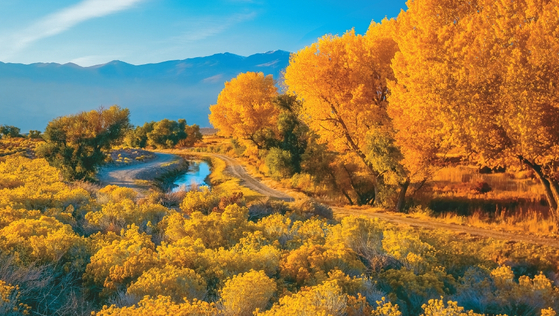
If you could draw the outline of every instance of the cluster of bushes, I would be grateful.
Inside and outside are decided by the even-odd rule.
[[[0,276],[0,311],[15,314],[31,313],[57,315],[95,313],[99,315],[293,315],[297,314],[320,315],[459,315],[468,311],[491,314],[553,315],[552,309],[559,310],[559,290],[554,283],[559,255],[558,250],[489,240],[470,239],[440,231],[422,231],[394,226],[374,219],[350,216],[335,222],[329,208],[312,201],[303,201],[293,204],[270,201],[248,203],[241,194],[216,189],[188,192],[177,210],[164,207],[151,197],[141,198],[131,189],[112,186],[99,189],[87,184],[65,184],[59,180],[59,171],[49,166],[45,160],[10,157],[0,164]]]
[[[137,148],[144,148],[148,147],[159,148],[171,148],[176,146],[185,147],[190,147],[202,139],[199,126],[195,124],[189,126],[183,118],[176,121],[164,119],[158,122],[147,122],[142,126],[138,126],[134,129],[130,130],[125,137],[124,142],[126,146]]]

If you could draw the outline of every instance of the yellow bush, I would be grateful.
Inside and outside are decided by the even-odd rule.
[[[128,287],[127,292],[138,297],[143,297],[147,295],[154,297],[161,295],[170,297],[176,302],[182,302],[183,300],[202,299],[205,297],[206,289],[206,283],[204,279],[191,269],[187,268],[179,268],[171,265],[167,265],[162,268],[153,268],[145,272],[139,277],[137,281],[133,283]]]
[[[93,314],[99,316],[135,316],[139,315],[152,316],[167,316],[171,315],[176,316],[211,316],[218,315],[218,311],[214,303],[209,303],[202,301],[195,300],[179,304],[172,302],[171,298],[167,296],[159,296],[155,298],[146,297],[134,306],[118,308],[113,305],[109,307],[104,306],[102,310]]]
[[[210,248],[229,247],[237,243],[242,236],[244,232],[249,230],[250,224],[247,220],[248,218],[248,209],[245,207],[241,207],[236,204],[233,204],[226,207],[223,213],[211,213],[208,215],[204,215],[200,212],[193,212],[188,220],[177,215],[173,215],[167,218],[167,228],[165,234],[172,240],[177,240],[186,236],[191,236],[194,240],[201,239],[206,248]]]
[[[29,210],[13,208],[11,206],[7,206],[0,209],[0,229],[7,226],[11,223],[21,219],[37,219],[41,217],[42,213],[37,210]]]
[[[377,301],[377,307],[376,309],[372,311],[372,316],[402,316],[402,314],[399,310],[399,308],[397,304],[392,304],[391,302],[387,302],[384,297],[383,297],[381,301]]]
[[[221,305],[225,315],[240,316],[244,316],[253,315],[253,311],[266,308],[275,292],[277,288],[275,281],[271,279],[262,271],[256,271],[252,270],[246,273],[237,275],[232,278],[227,280],[223,288],[220,292],[221,298]]]
[[[20,293],[18,286],[14,286],[5,282],[0,279],[0,315],[28,315],[31,307],[19,301]]]
[[[279,269],[280,251],[273,246],[268,245],[258,248],[253,248],[238,246],[231,249],[225,249],[221,248],[216,250],[208,249],[202,253],[200,255],[205,265],[200,267],[200,273],[208,278],[214,278],[222,280],[247,271],[254,270],[264,271],[267,275],[272,276],[276,275]]]
[[[124,200],[133,200],[137,198],[137,192],[130,188],[115,186],[117,185],[108,185],[98,191],[98,195],[101,197],[106,197],[110,201],[115,203],[120,202]]]
[[[45,159],[29,159],[21,157],[8,157],[6,161],[0,163],[0,209],[9,206],[16,208],[23,208],[29,210],[44,210],[48,208],[60,208],[65,209],[70,205],[77,207],[88,203],[90,199],[89,193],[83,189],[79,188],[69,188],[66,184],[61,181],[59,172],[56,168],[49,166]]]
[[[91,261],[87,266],[84,278],[86,282],[104,286],[104,293],[108,294],[114,291],[120,286],[126,286],[138,277],[145,271],[156,265],[156,258],[154,252],[155,246],[148,235],[144,233],[139,233],[137,226],[132,225],[126,231],[122,229],[120,238],[114,240],[109,244],[101,248],[91,257]]]
[[[422,316],[483,316],[480,314],[475,313],[472,311],[464,312],[464,308],[459,306],[458,306],[457,302],[448,301],[446,306],[441,298],[440,300],[434,299],[429,300],[428,303],[423,305],[424,313]]]
[[[62,223],[51,217],[42,216],[37,219],[21,219],[13,222],[0,230],[0,249],[5,252],[15,255],[19,262],[26,264],[30,264],[37,261],[44,263],[62,263],[66,268],[73,267],[81,270],[87,261],[88,253],[85,239],[75,234],[70,226]]]
[[[119,231],[123,228],[133,224],[143,228],[149,225],[153,227],[159,223],[170,211],[166,208],[160,205],[147,203],[137,205],[134,201],[124,198],[116,202],[110,202],[102,205],[101,210],[89,212],[84,216],[91,226],[104,231],[110,230]]]
[[[283,297],[268,311],[256,314],[260,316],[284,316],[288,315],[311,316],[317,315],[320,316],[331,316],[344,315],[347,307],[347,295],[343,294],[340,288],[335,281],[327,281],[322,284],[309,288],[304,289],[297,293],[292,295]]]
[[[181,203],[181,208],[185,213],[189,214],[195,212],[200,212],[207,215],[211,212],[213,208],[218,206],[221,198],[219,194],[213,191],[206,187],[202,187],[200,191],[193,190],[188,192],[185,197]]]
[[[319,245],[304,245],[299,248],[288,253],[281,259],[280,266],[280,275],[288,281],[297,285],[297,286],[312,285],[318,284],[326,280],[328,272],[338,269],[349,275],[358,275],[365,271],[365,267],[353,251],[340,245],[335,248],[331,248]]]

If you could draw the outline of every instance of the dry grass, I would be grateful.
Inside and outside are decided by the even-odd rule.
[[[431,195],[430,206],[434,211],[418,208],[411,211],[412,216],[427,219],[431,219],[439,221],[495,230],[554,237],[559,235],[559,225],[549,215],[542,186],[530,171],[523,171],[482,174],[473,166],[444,167],[434,175],[430,183]],[[480,187],[490,188],[490,192],[481,192]]]

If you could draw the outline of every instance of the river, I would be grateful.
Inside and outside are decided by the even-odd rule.
[[[187,172],[175,180],[174,184],[177,185],[171,191],[176,192],[182,190],[188,190],[191,185],[194,184],[198,186],[209,186],[209,183],[205,182],[206,178],[210,173],[210,168],[207,162],[203,161],[189,161],[189,167]]]

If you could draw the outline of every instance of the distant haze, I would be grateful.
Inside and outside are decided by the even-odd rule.
[[[282,50],[244,57],[227,53],[204,57],[135,66],[119,61],[114,61],[103,65],[83,67],[73,64],[40,63],[27,65],[21,64],[0,63],[0,125],[12,125],[20,128],[24,133],[31,129],[44,130],[48,122],[57,117],[110,106],[115,104],[131,110],[131,122],[135,125],[140,125],[147,121],[156,121],[165,118],[174,120],[185,118],[188,124],[197,124],[203,127],[209,127],[208,117],[210,104],[215,104],[218,95],[225,83],[242,72],[253,71],[273,75],[276,80],[288,64],[290,53]]]

